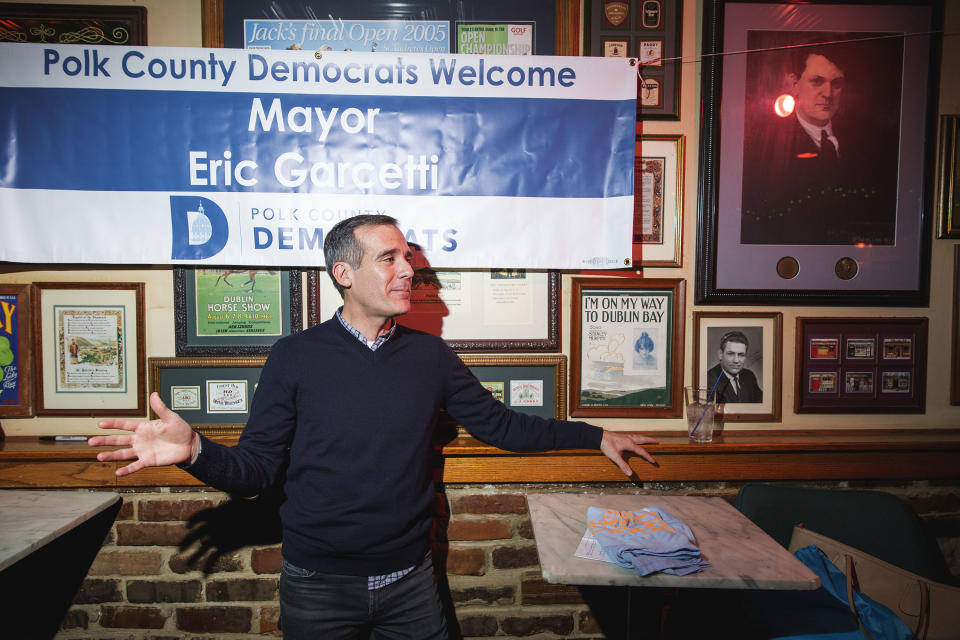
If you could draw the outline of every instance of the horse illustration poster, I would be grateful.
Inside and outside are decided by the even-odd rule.
[[[213,269],[199,268],[194,271],[196,298],[196,336],[282,336],[282,318],[283,300],[280,271],[251,269]]]

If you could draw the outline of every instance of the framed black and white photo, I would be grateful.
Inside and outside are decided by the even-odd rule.
[[[723,421],[777,422],[781,420],[782,373],[782,314],[757,312],[712,312],[694,311],[693,385],[709,389],[722,405],[720,413]]]
[[[928,298],[932,186],[928,169],[932,164],[942,6],[938,0],[923,0],[905,5],[888,2],[835,3],[831,2],[790,3],[708,0],[704,6],[703,119],[700,165],[701,223],[698,228],[696,298],[699,304],[749,303],[890,306],[925,306]]]

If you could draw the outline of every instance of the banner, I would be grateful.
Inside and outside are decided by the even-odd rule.
[[[419,245],[433,268],[611,268],[629,264],[632,236],[636,69],[625,59],[477,55],[0,44],[0,229],[0,260],[26,262],[322,266],[323,235],[339,220],[366,212],[396,217],[408,241]]]

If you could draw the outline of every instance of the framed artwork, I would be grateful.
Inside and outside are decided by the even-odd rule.
[[[925,409],[925,385],[928,320],[924,318],[878,318],[797,318],[797,333],[795,412],[800,413],[923,413]]]
[[[942,12],[940,0],[922,0],[908,5],[883,2],[835,3],[831,2],[779,3],[726,0],[707,0],[704,10],[703,117],[699,195],[701,207],[697,246],[696,303],[801,304],[887,306],[926,306],[929,294],[930,208],[932,191],[928,183],[935,118]],[[876,69],[884,69],[885,82],[876,82]]]
[[[147,44],[147,11],[145,7],[133,7],[0,2],[0,42],[19,42],[69,44],[142,46]]]
[[[682,411],[684,310],[685,281],[675,279],[573,278],[571,321],[571,358],[570,415],[577,417],[679,417]]]
[[[589,12],[588,47],[589,55],[609,57],[632,57],[638,60],[637,120],[679,120],[681,74],[682,0],[588,0],[585,11]]]
[[[499,400],[512,409],[545,418],[566,419],[566,357],[562,355],[514,356],[469,354],[460,356],[462,361],[468,366],[481,383]]]
[[[637,148],[635,163],[633,265],[645,267],[681,267],[682,260],[684,135],[643,135],[637,137]]]
[[[719,414],[724,422],[779,422],[781,418],[782,374],[782,314],[778,312],[714,312],[694,311],[693,385],[713,390],[722,407]]]
[[[150,392],[157,392],[165,404],[201,433],[208,436],[222,436],[239,435],[249,417],[251,403],[266,357],[248,357],[244,358],[149,358]],[[150,418],[155,419],[155,415],[151,409]]]
[[[37,399],[37,415],[105,416],[116,415],[144,416],[145,412],[144,378],[145,360],[144,283],[41,282],[34,285],[34,351],[36,355]]]
[[[28,284],[0,284],[0,417],[30,417],[34,415],[35,399],[33,367],[34,356],[32,335],[33,331],[32,287]]]
[[[273,344],[280,338],[300,331],[302,327],[302,300],[300,271],[296,269],[261,269],[202,267],[174,268],[174,299],[176,356],[243,356],[266,355]]]
[[[453,349],[462,352],[555,352],[560,350],[560,274],[555,271],[536,271],[519,269],[453,270],[435,270],[422,264],[415,253],[415,273],[411,298],[413,303],[411,312],[396,319],[400,324],[444,338]],[[311,326],[331,318],[343,302],[325,270],[310,270],[308,274],[308,321]]]
[[[940,139],[938,180],[939,184],[938,197],[939,227],[939,238],[960,238],[960,137],[958,137],[958,123],[960,123],[960,115],[942,115],[940,121]]]
[[[470,0],[454,3],[443,0],[422,0],[401,4],[387,0],[326,0],[321,3],[296,0],[201,0],[204,19],[203,44],[207,47],[244,48],[248,46],[276,48],[320,49],[327,47],[339,50],[411,51],[445,53],[498,53],[552,55],[579,55],[579,3],[572,0],[535,0],[524,4],[520,11],[515,3],[504,0]],[[270,39],[269,43],[257,38],[257,25]],[[284,29],[268,34],[270,24],[277,25],[284,23]],[[482,40],[470,34],[484,34]]]

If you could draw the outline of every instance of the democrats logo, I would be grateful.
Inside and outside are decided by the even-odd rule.
[[[206,198],[195,196],[170,196],[172,235],[172,247],[171,258],[175,260],[196,260],[208,258],[217,254],[225,247],[229,236],[227,220],[221,208],[214,202]]]

